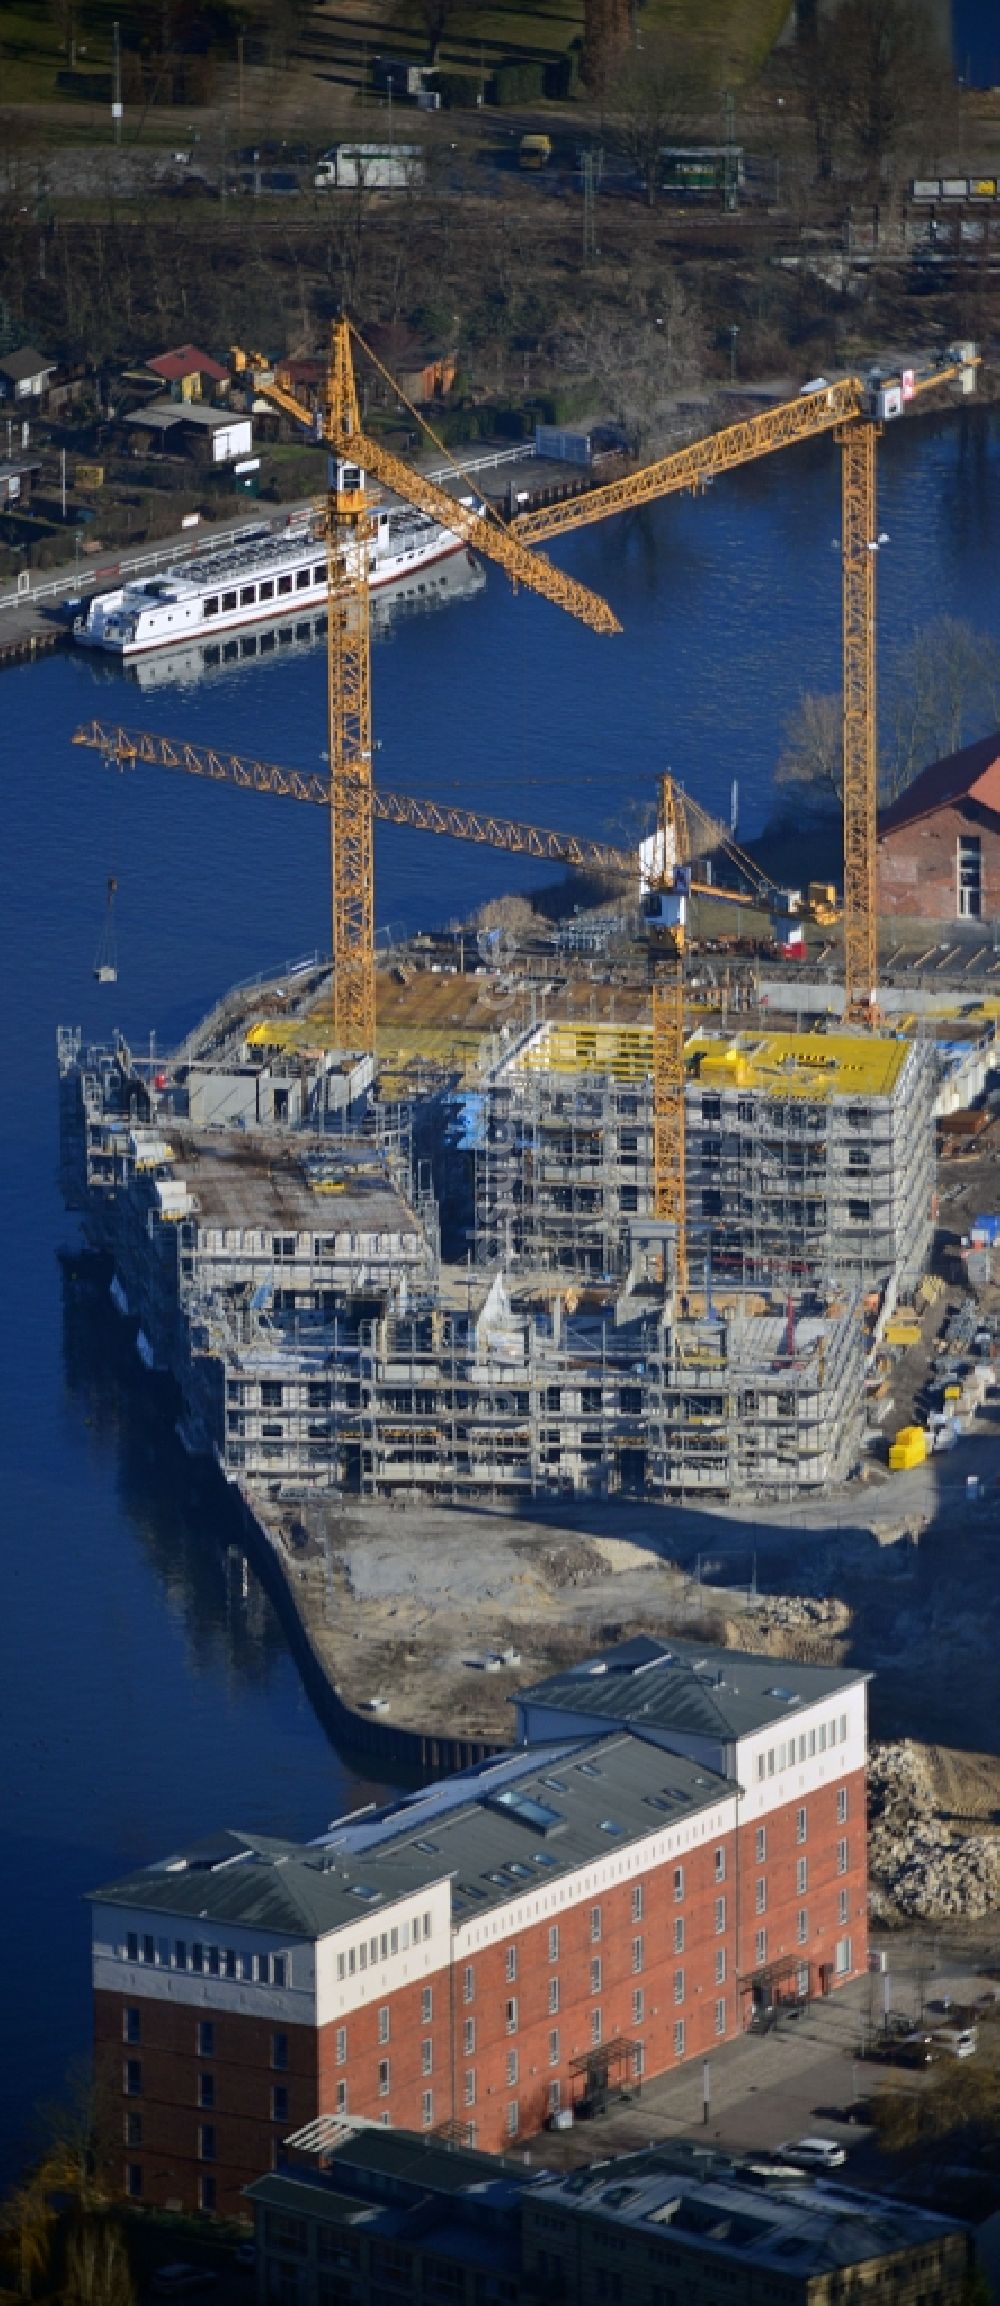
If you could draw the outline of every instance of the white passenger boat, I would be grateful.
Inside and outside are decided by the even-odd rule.
[[[275,531],[263,524],[221,550],[208,550],[157,574],[98,593],[72,626],[76,642],[126,658],[324,604],[327,593],[326,549],[317,521],[306,517]],[[435,522],[407,508],[379,507],[373,514],[374,531],[369,546],[369,579],[372,590],[396,583],[462,549],[461,539]]]
[[[93,670],[108,680],[119,681],[123,676],[145,692],[229,677],[242,666],[281,664],[323,647],[327,628],[326,600],[321,606],[296,610],[237,632],[217,634],[206,626],[198,637],[121,658],[95,657]],[[476,597],[486,588],[485,570],[466,547],[431,567],[424,566],[382,588],[372,596],[370,622],[373,640],[385,638],[399,618],[425,613]]]

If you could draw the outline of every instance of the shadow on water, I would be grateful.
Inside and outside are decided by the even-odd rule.
[[[271,1552],[242,1505],[207,1458],[188,1455],[176,1432],[182,1402],[172,1378],[143,1369],[135,1351],[135,1324],[116,1313],[109,1298],[110,1263],[102,1257],[87,1254],[62,1256],[63,1354],[67,1393],[82,1412],[96,1447],[114,1457],[119,1503],[142,1548],[174,1620],[181,1628],[190,1663],[199,1674],[222,1663],[228,1679],[265,1692],[292,1657],[317,1721],[350,1775],[349,1807],[385,1797],[385,1774],[397,1785],[423,1782],[393,1757],[381,1763],[318,1668]],[[317,1816],[315,1831],[327,1821]]]

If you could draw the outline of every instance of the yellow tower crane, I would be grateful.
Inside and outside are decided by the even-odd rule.
[[[690,859],[718,847],[740,866],[743,854],[728,841],[722,828],[664,776],[659,783],[656,828],[650,848],[636,854],[589,838],[372,788],[372,814],[377,819],[506,851],[634,878],[642,872],[645,883],[644,911],[649,934],[652,999],[653,1098],[653,1201],[656,1220],[672,1230],[675,1243],[674,1277],[679,1291],[687,1287],[684,1107],[684,967],[687,897],[693,890],[717,898],[734,894],[690,879]],[[141,763],[164,767],[242,789],[329,806],[329,785],[326,777],[116,724],[92,721],[76,729],[73,743],[95,750],[124,768]]]
[[[886,422],[902,414],[910,400],[946,383],[957,382],[963,394],[973,391],[978,357],[974,345],[960,342],[924,368],[908,367],[810,384],[796,399],[723,429],[644,468],[579,497],[518,516],[512,526],[524,542],[546,541],[620,512],[636,509],[673,492],[702,490],[718,476],[775,451],[833,432],[842,452],[842,571],[844,918],[845,1016],[852,1023],[873,1030],[878,1020],[876,862],[877,812],[877,706],[875,640],[875,559],[880,540],[877,526],[876,441]]]
[[[265,356],[233,347],[234,366],[252,377],[254,389],[325,442],[331,453],[330,482],[326,501],[329,802],[330,806],[334,1040],[347,1051],[375,1052],[374,895],[369,597],[369,545],[371,530],[367,474],[505,569],[516,582],[556,603],[599,633],[621,630],[606,603],[521,544],[498,518],[484,518],[363,434],[352,357],[352,335],[366,349],[344,318],[333,325],[323,407],[319,415],[275,379]]]

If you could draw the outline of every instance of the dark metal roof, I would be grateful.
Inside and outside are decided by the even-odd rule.
[[[993,814],[1000,814],[1000,733],[995,733],[927,766],[889,807],[879,813],[878,834],[880,840],[906,826],[960,801],[975,802]]]
[[[318,1842],[298,1843],[230,1830],[93,1892],[94,1902],[309,1939],[377,1917],[383,1908],[450,1880],[452,1918],[459,1924],[538,1888],[717,1803],[733,1789],[715,1772],[625,1731],[535,1754],[515,1753],[429,1790],[426,1800],[397,1803],[379,1815],[335,1828]]]
[[[673,1639],[668,1643],[646,1635],[611,1648],[512,1696],[513,1705],[587,1717],[595,1732],[599,1724],[628,1726],[649,1736],[685,1736],[726,1743],[781,1722],[828,1697],[832,1699],[868,1677],[854,1670],[808,1664]]]

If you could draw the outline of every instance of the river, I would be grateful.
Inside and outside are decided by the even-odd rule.
[[[56,1192],[55,1028],[61,1022],[173,1041],[230,981],[328,943],[327,842],[319,812],[144,769],[122,776],[68,743],[75,723],[97,714],[314,767],[323,749],[325,658],[321,649],[144,696],[132,681],[79,653],[2,675],[4,1084],[0,1110],[0,1187],[6,1279],[0,1350],[2,1553],[0,1688],[4,1743],[0,1820],[6,1954],[0,2168],[10,2170],[30,2138],[34,2102],[56,2098],[89,2037],[87,1888],[187,1836],[227,1822],[306,1833],[377,1792],[336,1753],[315,1719],[272,1609],[230,1543],[236,1533],[219,1485],[180,1453],[167,1390],[134,1365],[123,1331],[57,1255],[76,1238]],[[566,542],[564,563],[613,602],[626,632],[600,640],[493,574],[481,594],[431,616],[399,620],[373,655],[378,775],[385,784],[596,834],[618,830],[667,764],[707,806],[728,815],[731,779],[739,779],[742,831],[765,823],[781,723],[801,689],[836,686],[839,642],[838,459],[829,443],[733,477],[704,502],[678,501]],[[997,420],[981,412],[896,426],[882,448],[880,627],[885,656],[920,622],[944,610],[996,631],[999,621]],[[398,830],[378,829],[379,923],[445,920],[498,892],[551,877],[546,868]],[[92,973],[109,873],[119,880],[119,983],[98,987]]]

